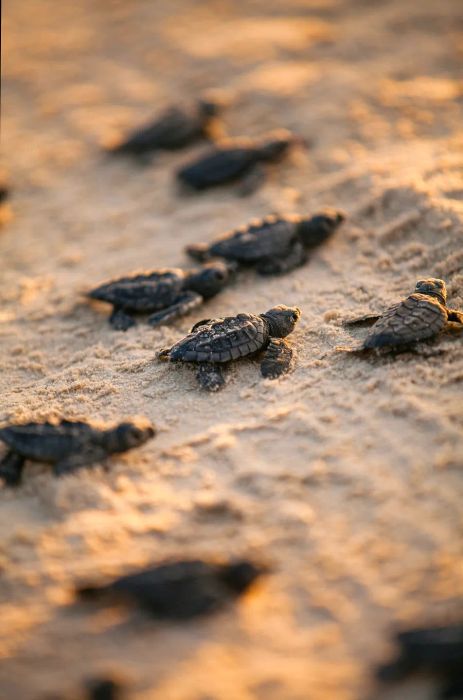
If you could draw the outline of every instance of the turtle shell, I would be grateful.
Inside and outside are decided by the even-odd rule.
[[[258,150],[251,146],[237,146],[235,147],[220,147],[180,169],[177,174],[178,179],[195,189],[200,190],[240,178],[258,159]]]
[[[248,225],[227,233],[211,243],[210,250],[211,255],[246,263],[250,263],[266,258],[287,255],[297,236],[297,221],[289,218],[270,216],[263,219],[251,221]]]
[[[191,333],[172,347],[169,353],[170,359],[174,361],[223,363],[253,354],[266,346],[269,336],[268,325],[262,317],[250,314],[240,314],[236,316],[209,321]]]
[[[71,453],[77,451],[92,438],[96,431],[88,423],[62,420],[59,424],[47,423],[31,423],[7,426],[0,430],[0,440],[4,442],[17,453],[27,459],[49,462],[56,462]]]
[[[385,346],[396,346],[405,345],[432,337],[439,333],[447,323],[447,312],[440,302],[426,295],[416,293],[411,295],[401,302],[390,308],[372,327],[363,344],[365,348],[375,348]]]
[[[108,590],[131,597],[140,605],[158,617],[175,618],[182,619],[205,613],[225,602],[228,593],[225,587],[218,577],[217,567],[198,560],[179,562],[173,562],[147,569],[138,573],[122,577],[111,583]]]
[[[185,273],[180,269],[174,268],[119,278],[106,283],[96,288],[89,293],[89,297],[98,300],[107,302],[124,310],[137,312],[149,312],[163,309],[171,305],[177,297],[184,283]]]

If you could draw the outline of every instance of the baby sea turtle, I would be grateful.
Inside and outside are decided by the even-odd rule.
[[[158,619],[184,620],[213,612],[244,593],[266,569],[246,560],[238,561],[225,564],[204,562],[200,560],[187,560],[165,563],[119,578],[108,584],[101,587],[87,587],[77,589],[80,599],[91,600],[105,599],[109,601],[134,603]]]
[[[125,331],[136,323],[132,314],[143,313],[152,313],[147,322],[153,327],[165,324],[188,313],[188,312],[219,293],[230,282],[235,266],[217,261],[198,270],[187,271],[177,268],[159,270],[116,279],[103,284],[88,293],[89,298],[110,303],[115,307],[109,321],[114,330]]]
[[[344,214],[339,211],[327,209],[312,216],[286,215],[284,216],[272,215],[260,220],[253,220],[247,225],[226,233],[207,244],[201,243],[188,246],[185,251],[194,259],[204,261],[213,257],[223,258],[240,264],[254,266],[260,274],[278,274],[287,272],[305,263],[308,257],[308,250],[314,248],[322,243],[332,234],[345,218]]]
[[[87,700],[122,700],[122,697],[126,695],[124,691],[125,689],[125,685],[119,678],[107,676],[105,677],[97,677],[89,679],[85,684],[86,696]]]
[[[124,452],[130,449],[140,446],[156,434],[152,426],[141,422],[124,422],[110,429],[96,428],[85,422],[63,420],[55,423],[50,422],[18,424],[9,425],[0,429],[0,438],[7,446],[8,450],[0,463],[0,475],[6,484],[12,486],[18,485],[21,481],[23,465],[26,460],[51,463],[56,476],[71,473],[82,467],[98,462],[112,454]]]
[[[405,630],[396,635],[400,651],[396,659],[378,669],[377,675],[380,680],[387,682],[396,682],[418,673],[424,673],[435,676],[443,683],[438,698],[463,698],[463,626],[461,622],[449,625]]]
[[[109,149],[112,154],[127,154],[138,156],[160,150],[175,150],[180,149],[201,138],[209,138],[214,120],[220,110],[219,102],[204,100],[198,100],[195,104],[169,107],[152,122],[136,130],[120,143]]]
[[[2,185],[0,185],[0,204],[2,204],[8,199],[9,195],[9,191],[7,187]]]
[[[159,353],[159,359],[198,364],[197,380],[202,388],[208,391],[216,391],[222,388],[225,382],[221,367],[228,362],[255,355],[265,350],[261,365],[261,373],[266,378],[274,379],[289,371],[293,352],[290,347],[283,339],[293,331],[300,316],[300,309],[279,305],[260,315],[243,313],[230,317],[215,319],[208,319],[198,322],[187,336],[172,347]]]
[[[242,138],[230,139],[219,143],[209,152],[187,164],[177,172],[177,177],[181,182],[194,190],[202,190],[229,182],[246,179],[243,194],[247,194],[254,189],[260,182],[264,173],[258,166],[265,162],[277,162],[285,156],[292,145],[304,143],[302,139],[284,128],[270,133],[264,137],[259,139]]]
[[[348,326],[368,324],[374,324],[361,346],[358,350],[367,350],[386,347],[392,348],[409,346],[419,341],[432,338],[447,328],[454,328],[463,330],[463,313],[446,307],[447,292],[444,280],[429,278],[417,282],[414,293],[410,295],[405,299],[389,308],[383,315],[369,315],[343,322]]]

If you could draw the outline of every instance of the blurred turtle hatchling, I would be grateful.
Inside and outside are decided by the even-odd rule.
[[[287,130],[281,129],[270,133],[261,138],[240,138],[228,139],[217,143],[214,148],[180,168],[177,172],[177,178],[184,185],[193,190],[199,191],[227,183],[240,180],[241,184],[240,194],[246,195],[257,189],[265,178],[265,172],[262,168],[263,163],[277,162],[283,159],[293,145],[305,145],[303,139]]]
[[[185,620],[216,611],[232,600],[244,594],[257,578],[268,570],[264,567],[245,560],[226,563],[211,563],[198,560],[181,560],[160,564],[122,577],[102,586],[86,586],[77,588],[77,595],[81,600],[114,603],[124,602],[137,605],[159,619]]]
[[[200,99],[189,105],[170,106],[153,121],[132,132],[122,141],[107,149],[109,153],[116,155],[124,154],[138,157],[142,157],[160,150],[178,150],[198,140],[210,138],[213,134],[217,116],[223,106],[217,101]]]
[[[214,257],[222,258],[246,266],[252,266],[261,274],[267,275],[285,273],[304,264],[308,258],[308,251],[325,242],[344,220],[345,216],[342,212],[328,209],[311,216],[289,215],[272,215],[261,219],[253,220],[247,225],[226,233],[215,239],[209,244],[202,243],[189,245],[185,251],[193,258],[203,262]]]
[[[441,683],[436,696],[440,700],[463,699],[463,622],[459,621],[451,624],[429,627],[420,627],[404,630],[395,635],[399,648],[399,652],[395,659],[379,668],[376,675],[381,681],[389,683],[396,683],[416,674],[424,674],[435,677]]]

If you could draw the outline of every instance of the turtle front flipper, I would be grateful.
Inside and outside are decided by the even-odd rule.
[[[55,476],[61,476],[73,473],[79,469],[93,465],[93,464],[102,460],[108,456],[108,452],[99,446],[91,449],[85,449],[79,452],[71,454],[56,463],[53,468],[53,472]]]
[[[367,314],[362,316],[349,319],[343,321],[342,325],[347,327],[354,326],[370,326],[377,322],[382,315],[376,314]]]
[[[203,297],[195,292],[189,291],[180,295],[175,301],[175,303],[163,310],[150,315],[147,322],[150,326],[155,327],[166,324],[189,313],[190,311],[203,303]]]
[[[131,327],[133,327],[136,323],[132,316],[131,316],[121,309],[119,308],[115,308],[109,319],[109,323],[114,330],[123,331],[127,331]]]
[[[1,461],[0,464],[0,476],[4,481],[5,485],[10,486],[18,486],[21,481],[23,467],[25,460],[23,457],[12,451],[8,451]]]
[[[296,242],[291,248],[289,253],[284,257],[267,258],[258,263],[256,267],[257,272],[262,275],[273,275],[284,274],[303,265],[307,261],[308,257],[307,253],[303,246],[300,242]]]
[[[158,351],[156,355],[156,358],[160,361],[168,362],[170,359],[170,353],[171,349],[170,347],[168,348],[164,348]]]
[[[223,388],[225,384],[225,379],[220,365],[212,363],[200,363],[196,376],[198,382],[201,389],[211,392],[216,392]]]
[[[264,378],[275,379],[285,374],[290,370],[293,354],[291,347],[282,339],[271,339],[268,345],[261,363],[261,373]]]

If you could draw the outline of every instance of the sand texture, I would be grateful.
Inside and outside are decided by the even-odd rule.
[[[461,0],[331,0],[179,1],[7,0],[4,10],[2,162],[13,188],[10,219],[0,230],[1,423],[59,416],[109,422],[136,415],[146,416],[158,426],[158,436],[143,448],[58,481],[44,464],[29,465],[21,489],[0,491],[0,697],[36,700],[48,693],[74,693],[84,677],[115,667],[129,677],[134,700],[346,700],[378,697],[371,673],[374,665],[388,658],[390,633],[397,626],[457,617],[462,614],[463,337],[444,335],[420,354],[364,359],[335,350],[363,338],[365,329],[348,330],[339,323],[344,316],[380,311],[412,291],[417,278],[439,276],[447,282],[450,306],[463,309],[463,30]],[[110,330],[106,305],[88,304],[82,293],[107,278],[145,268],[188,264],[182,248],[273,211],[313,212],[327,204],[347,211],[348,220],[306,266],[282,278],[263,279],[246,273],[231,288],[176,324],[155,331],[142,322],[124,334]],[[239,198],[233,186],[197,196],[179,195],[173,180],[173,170],[204,147],[159,156],[147,167],[102,156],[99,144],[150,117],[164,103],[196,96],[203,88],[220,88],[231,101],[223,125],[230,135],[255,135],[278,126],[295,129],[312,144],[269,172],[267,183],[251,197]],[[165,557],[229,557],[242,555],[266,559],[275,569],[242,603],[212,618],[183,625],[161,625],[123,610],[70,606],[74,582],[103,580]],[[261,379],[257,360],[233,366],[226,389],[214,396],[198,392],[193,371],[156,362],[155,351],[179,339],[197,320],[247,311],[261,313],[277,303],[300,306],[303,315],[291,340],[298,356],[293,373],[278,382]],[[412,697],[430,699],[431,686],[424,684]]]

